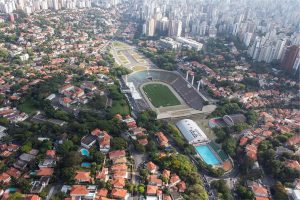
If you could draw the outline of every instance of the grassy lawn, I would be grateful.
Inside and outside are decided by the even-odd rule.
[[[113,45],[117,47],[120,46],[118,47],[122,46],[126,46],[127,44],[121,42],[115,41],[114,40]]]
[[[160,84],[148,84],[143,87],[143,89],[148,98],[151,102],[156,108],[161,107],[180,105],[180,103],[179,101],[173,93],[167,86]]]
[[[34,114],[32,113],[36,112],[37,109],[36,108],[31,101],[27,99],[27,100],[22,103],[23,104],[18,105],[18,109],[22,112],[24,112],[28,114]]]
[[[144,66],[134,66],[133,69],[135,71],[145,70],[148,68]]]
[[[113,115],[118,114],[125,115],[130,114],[130,112],[129,108],[127,104],[124,105],[124,102],[122,105],[122,101],[119,101],[113,100],[112,107],[111,106],[110,110],[111,108],[110,113],[112,113]]]

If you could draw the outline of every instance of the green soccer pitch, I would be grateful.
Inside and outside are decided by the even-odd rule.
[[[152,83],[154,84],[148,84],[142,87],[143,90],[154,107],[159,108],[159,107],[163,107],[179,105],[181,104],[180,102],[170,89],[165,85],[157,83]]]

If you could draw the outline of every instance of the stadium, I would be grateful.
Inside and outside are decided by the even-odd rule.
[[[172,72],[158,69],[148,69],[150,70],[137,71],[122,77],[122,90],[127,96],[133,109],[138,112],[149,109],[156,111],[159,119],[186,116],[201,113],[210,112],[216,107],[212,105],[205,105],[205,97],[177,72],[173,71]]]

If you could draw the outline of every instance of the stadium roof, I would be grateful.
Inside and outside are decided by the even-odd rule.
[[[232,126],[239,123],[243,123],[246,122],[246,117],[242,114],[233,114],[231,115],[225,115],[223,118],[223,119],[228,126]]]
[[[209,140],[205,133],[201,130],[201,128],[192,120],[188,119],[185,119],[178,121],[176,124],[180,131],[188,142],[189,144],[193,144],[206,142]]]

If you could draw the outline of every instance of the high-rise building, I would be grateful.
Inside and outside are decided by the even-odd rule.
[[[143,33],[148,36],[153,37],[155,34],[155,21],[152,17],[151,19],[147,20],[145,24],[144,25],[143,29]]]
[[[171,37],[180,37],[182,32],[182,22],[179,20],[171,20],[169,23],[169,30],[168,35]]]
[[[299,46],[293,45],[294,46],[290,46],[287,50],[283,59],[282,63],[282,67],[286,69],[287,70],[292,70],[296,62],[296,60],[299,54]]]

